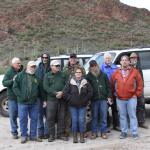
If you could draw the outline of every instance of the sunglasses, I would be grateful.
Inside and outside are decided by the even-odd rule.
[[[55,67],[60,67],[60,65],[55,65]]]
[[[83,73],[81,72],[74,72],[77,73]]]
[[[41,57],[44,59],[48,59],[48,57]]]

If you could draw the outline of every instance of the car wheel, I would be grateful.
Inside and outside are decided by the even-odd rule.
[[[7,91],[2,91],[4,92],[0,93],[0,114],[5,117],[9,117],[8,110],[8,102],[7,95]]]

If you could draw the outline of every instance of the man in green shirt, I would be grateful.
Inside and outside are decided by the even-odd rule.
[[[16,57],[15,56],[12,60],[11,66],[10,66],[6,72],[6,73],[2,82],[3,84],[3,86],[7,87],[7,95],[8,99],[9,113],[9,117],[10,121],[11,131],[13,138],[14,139],[18,139],[18,130],[17,132],[18,126],[17,121],[18,113],[18,109],[17,98],[12,89],[14,81],[18,73],[22,70],[21,63],[20,59]]]

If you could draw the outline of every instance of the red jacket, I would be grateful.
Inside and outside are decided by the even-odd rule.
[[[140,97],[142,95],[143,89],[143,83],[142,78],[138,70],[134,68],[130,68],[128,76],[127,75],[125,82],[123,79],[122,72],[121,74],[121,69],[117,69],[112,76],[111,81],[112,89],[113,93],[115,93],[118,98],[122,100],[126,100],[132,98],[134,96]]]

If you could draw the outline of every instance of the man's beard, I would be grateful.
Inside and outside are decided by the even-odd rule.
[[[132,66],[136,66],[137,65],[137,61],[132,61],[131,64]]]
[[[100,70],[98,66],[95,70],[91,70],[91,72],[94,76],[98,76],[100,72]]]
[[[37,70],[33,69],[29,68],[31,67],[27,67],[26,71],[27,73],[32,75],[36,73],[34,72]]]

